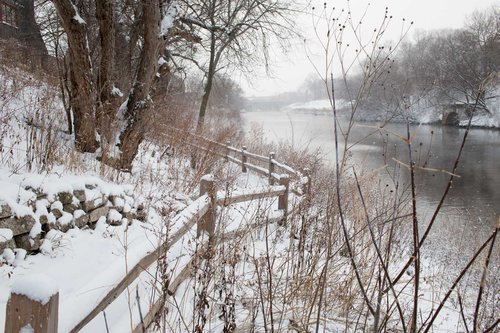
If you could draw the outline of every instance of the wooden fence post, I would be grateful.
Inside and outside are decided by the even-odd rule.
[[[269,185],[274,185],[274,179],[273,174],[275,171],[275,165],[273,162],[273,161],[275,158],[275,153],[273,152],[272,151],[269,155]]]
[[[202,177],[200,181],[200,197],[208,193],[210,200],[210,207],[207,213],[198,221],[197,226],[197,238],[204,231],[208,232],[210,238],[212,238],[214,234],[215,230],[216,214],[216,194],[215,183],[213,175],[208,174]]]
[[[241,151],[242,153],[242,160],[241,158],[242,164],[242,172],[245,173],[247,172],[247,168],[245,164],[247,163],[247,157],[246,153],[247,147],[245,146],[243,146]]]
[[[230,140],[226,141],[226,152],[225,161],[227,162],[229,161],[230,149],[229,150],[230,145],[230,141],[228,141]]]
[[[289,177],[287,174],[283,174],[282,176],[281,174],[279,181],[279,185],[284,186],[285,186],[285,190],[284,194],[279,196],[278,199],[278,209],[283,210],[284,214],[284,220],[286,220],[286,216],[288,211],[288,206],[289,186]]]
[[[23,328],[27,331],[32,328],[31,332],[40,333],[58,333],[58,315],[59,293],[54,294],[44,303],[40,301],[32,299],[20,293],[12,292],[8,301],[5,320],[5,333],[17,333],[21,332]]]

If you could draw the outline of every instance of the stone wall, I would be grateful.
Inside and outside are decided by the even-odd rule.
[[[88,228],[93,229],[99,219],[103,218],[110,225],[120,225],[124,223],[129,223],[133,220],[146,221],[146,212],[142,203],[134,198],[131,193],[108,194],[95,184],[86,184],[84,189],[73,190],[72,192],[66,191],[48,194],[29,187],[23,189],[34,194],[28,205],[21,206],[14,203],[0,202],[0,254],[7,248],[21,248],[30,253],[36,253],[43,241],[45,234],[53,228],[64,232],[75,227],[82,229]]]

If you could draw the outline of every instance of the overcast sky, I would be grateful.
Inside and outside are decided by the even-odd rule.
[[[400,34],[402,26],[402,19],[406,18],[406,22],[414,21],[409,37],[417,31],[454,28],[463,27],[467,15],[471,14],[475,9],[482,10],[495,6],[500,9],[500,0],[366,0],[350,0],[351,12],[356,20],[368,9],[363,25],[372,28],[378,26],[384,15],[386,6],[393,17],[390,28],[386,35],[390,39],[397,39]],[[314,72],[313,67],[305,55],[304,41],[296,40],[288,55],[275,52],[272,66],[273,78],[268,78],[262,68],[254,71],[251,82],[244,77],[238,78],[247,96],[260,96],[271,95],[283,92],[296,90],[308,75]],[[303,30],[310,53],[318,55],[316,59],[322,58],[321,53],[315,45],[318,41],[314,34],[311,13],[297,17],[297,26],[303,26]],[[347,0],[331,1],[326,1],[328,8],[347,8]],[[318,1],[312,0],[310,7],[322,8],[325,1]]]

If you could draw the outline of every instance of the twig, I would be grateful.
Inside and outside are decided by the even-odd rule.
[[[467,333],[470,333],[470,331],[468,327],[466,317],[465,319],[465,314],[463,306],[462,298],[459,291],[457,291],[458,295],[458,301],[460,309],[461,317],[463,321],[464,327]]]
[[[472,120],[473,116],[478,104],[482,89],[477,94],[475,103],[473,108],[473,112],[471,112],[465,132],[458,152],[452,168],[448,182],[439,202],[421,239],[420,238],[418,249],[422,247],[433,226],[442,207],[451,187],[453,182],[455,171],[457,170],[459,162],[467,140],[468,134],[470,130],[472,124]],[[404,266],[400,271],[396,278],[392,281],[396,284],[404,275],[406,271],[413,261],[416,255],[415,250]],[[388,292],[387,287],[385,292]]]
[[[412,153],[412,149],[409,120],[406,121],[407,135],[407,140],[408,154],[410,166],[411,189],[412,209],[412,221],[413,249],[414,249],[413,258],[415,263],[414,276],[413,305],[412,317],[410,327],[410,331],[413,333],[417,332],[418,299],[420,280],[420,240],[418,226],[417,206],[414,164]]]
[[[426,333],[431,329],[433,323],[437,317],[447,301],[451,294],[462,278],[472,265],[480,254],[488,244],[495,236],[498,230],[498,227],[493,234],[489,237],[477,251],[456,279],[439,305],[434,314],[428,325],[424,331]]]
[[[399,314],[403,327],[403,332],[407,332],[406,327],[404,320],[404,315],[401,306],[399,302],[397,293],[394,289],[387,266],[383,258],[382,254],[376,241],[375,235],[372,228],[367,208],[361,188],[357,175],[356,171],[353,169],[354,176],[364,211],[367,224],[371,238],[373,244],[381,265],[383,269],[385,277],[394,296],[396,305],[398,310]],[[378,325],[375,325],[374,332],[378,332]],[[381,296],[384,293],[380,293]],[[378,323],[378,318],[376,320]]]
[[[331,74],[332,88],[332,99],[333,101],[332,106],[334,117],[334,130],[335,148],[336,182],[335,186],[337,199],[337,206],[339,210],[338,214],[341,222],[343,233],[345,239],[345,243],[349,256],[350,261],[355,273],[356,278],[361,290],[364,299],[369,311],[374,317],[375,311],[372,306],[367,294],[359,273],[357,265],[354,259],[354,255],[351,246],[346,224],[344,218],[341,200],[340,189],[340,182],[341,178],[340,173],[339,153],[338,134],[338,120],[336,107],[335,102],[335,98],[333,82],[333,73]]]
[[[477,333],[477,322],[479,314],[479,310],[482,296],[484,288],[486,281],[489,264],[498,231],[500,228],[500,219],[499,217],[495,230],[494,235],[489,248],[487,256],[485,260],[484,268],[483,270],[479,288],[478,295],[475,308],[473,324],[473,333]]]
[[[457,174],[453,173],[443,169],[438,169],[426,167],[416,166],[416,165],[412,168],[425,171],[439,172],[447,174],[454,177],[461,178],[461,176]],[[409,170],[411,169],[411,167],[407,164],[399,160],[394,157],[392,157],[392,160],[400,164],[405,167]]]
[[[147,330],[145,330],[144,320],[141,308],[140,301],[140,299],[138,287],[137,285],[136,292],[136,300],[137,302],[140,319],[141,326],[142,330],[142,333],[143,333]]]
[[[106,332],[109,333],[109,329],[106,315],[105,311],[104,310],[102,311],[104,318],[105,325],[106,329]]]
[[[488,333],[494,330],[500,323],[500,318],[496,320],[492,326],[491,326],[482,333]]]

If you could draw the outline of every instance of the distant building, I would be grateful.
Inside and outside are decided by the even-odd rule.
[[[15,3],[10,3],[5,1],[1,1],[0,4],[0,15],[1,23],[2,23],[15,29],[13,31],[17,30],[18,24],[17,13],[18,9],[18,5]]]
[[[37,59],[42,60],[47,55],[47,51],[37,24],[36,24],[34,12],[34,0],[0,0],[0,40],[4,42],[2,46],[2,53],[8,52],[7,48],[20,47],[24,49],[28,48],[30,52],[24,55],[34,56],[33,60]],[[11,44],[13,41],[17,41],[16,45]]]

